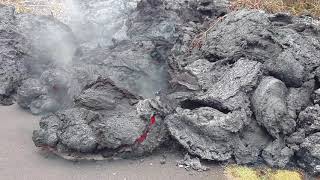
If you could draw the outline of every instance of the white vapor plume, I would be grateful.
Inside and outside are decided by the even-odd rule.
[[[126,15],[131,9],[135,8],[138,0],[65,0],[64,5],[65,9],[62,21],[71,27],[74,33],[81,42],[86,44],[90,47],[99,46],[106,46],[111,44],[111,40],[115,35],[118,38],[124,38],[125,34],[118,35],[121,30],[125,25]]]

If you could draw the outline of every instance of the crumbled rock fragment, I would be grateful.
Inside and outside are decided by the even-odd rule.
[[[209,170],[209,168],[201,164],[200,159],[196,157],[195,158],[191,158],[189,154],[186,154],[183,160],[182,160],[178,162],[178,166],[184,166],[186,170],[192,170],[190,169],[195,170],[201,172],[201,171],[205,171]]]

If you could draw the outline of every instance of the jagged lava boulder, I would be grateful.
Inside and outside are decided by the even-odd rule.
[[[33,139],[36,145],[40,147],[50,147],[54,149],[59,153],[99,153],[107,157],[115,155],[121,156],[134,155],[141,155],[148,152],[151,152],[167,139],[167,132],[164,125],[162,114],[154,114],[152,113],[165,111],[159,101],[155,100],[146,100],[142,101],[141,97],[135,95],[124,89],[118,87],[109,79],[98,79],[98,80],[86,86],[82,92],[75,100],[75,107],[46,116],[40,120],[40,130],[34,131]],[[150,117],[154,117],[154,122],[150,123]]]

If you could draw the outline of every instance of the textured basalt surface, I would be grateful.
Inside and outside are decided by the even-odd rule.
[[[72,156],[78,158],[93,154],[99,154],[103,158],[116,156],[129,157],[150,153],[164,144],[178,143],[191,154],[201,159],[213,161],[225,161],[234,160],[240,164],[254,164],[264,162],[270,166],[284,168],[294,165],[316,175],[320,173],[320,108],[319,104],[320,50],[320,27],[316,25],[311,17],[304,16],[296,17],[285,14],[270,14],[256,10],[244,10],[229,12],[227,1],[193,0],[189,1],[153,0],[140,0],[133,11],[129,11],[119,19],[122,28],[104,44],[85,37],[80,38],[76,31],[52,17],[41,17],[28,14],[15,14],[13,8],[4,6],[0,8],[0,48],[0,100],[1,104],[12,104],[15,98],[19,105],[35,114],[43,114],[39,129],[34,131],[33,138],[36,146],[50,149],[63,157]],[[191,164],[198,168],[198,159],[188,158]],[[90,6],[89,13],[99,6]],[[100,3],[99,9],[103,8],[104,3]],[[101,39],[108,39],[107,35]]]

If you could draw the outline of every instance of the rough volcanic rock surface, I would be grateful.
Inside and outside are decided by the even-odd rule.
[[[184,166],[186,170],[190,170],[192,169],[198,171],[198,172],[205,171],[209,170],[209,168],[201,164],[200,159],[198,157],[192,158],[191,158],[189,154],[186,154],[183,160],[182,160],[178,162],[178,166]]]
[[[254,164],[255,162],[259,162],[261,153],[262,150],[266,148],[266,147],[272,140],[272,138],[268,136],[268,135],[263,128],[258,125],[256,121],[253,120],[253,121],[239,133],[239,138],[237,139],[236,146],[237,147],[234,151],[235,159],[237,163],[242,164]]]
[[[49,91],[45,95],[34,97],[32,102],[35,106],[31,111],[37,114],[41,114],[49,112],[54,112],[59,109],[67,108],[72,106],[72,98],[79,95],[82,88],[99,77],[111,78],[117,85],[139,94],[145,97],[154,97],[155,93],[166,88],[166,67],[165,60],[166,52],[171,45],[166,42],[162,43],[153,41],[158,38],[162,39],[166,35],[162,34],[153,38],[145,40],[128,40],[120,41],[115,39],[112,46],[106,47],[83,46],[83,41],[77,41],[76,36],[70,31],[69,27],[50,17],[40,17],[27,14],[18,15],[19,22],[18,26],[22,34],[26,35],[31,43],[32,48],[27,52],[32,55],[28,61],[27,66],[30,76],[41,81],[41,88],[45,88]],[[45,108],[49,104],[53,105],[54,101],[62,105],[58,108]],[[25,85],[23,91],[32,91],[32,86]],[[155,22],[159,19],[154,18],[150,20]],[[23,106],[30,110],[30,106]],[[23,101],[23,96],[18,99]],[[34,24],[42,24],[38,27]],[[147,23],[142,26],[147,27]],[[46,35],[51,33],[51,37]],[[163,28],[163,25],[158,26]]]
[[[127,32],[130,38],[135,39],[144,40],[155,39],[157,38],[165,41],[174,42],[177,27],[181,21],[180,17],[173,11],[167,10],[162,6],[163,2],[160,0],[152,0],[154,1],[147,0],[143,0],[137,4],[137,11],[135,11],[127,21],[128,30]]]
[[[146,34],[143,34],[151,39],[137,39],[132,36],[133,40],[128,40],[122,41],[114,40],[112,46],[107,48],[100,47],[92,49],[90,48],[81,48],[72,61],[73,65],[71,69],[66,71],[69,76],[67,80],[75,79],[82,92],[74,93],[74,105],[71,104],[67,110],[61,110],[54,114],[59,121],[59,128],[47,126],[41,126],[40,129],[34,132],[34,140],[37,146],[43,146],[52,148],[59,153],[69,152],[88,153],[99,153],[106,157],[117,155],[121,156],[134,155],[141,155],[147,152],[151,152],[161,144],[168,139],[168,135],[167,130],[164,125],[163,119],[169,110],[164,106],[160,99],[143,99],[147,97],[154,97],[154,94],[162,88],[166,86],[165,79],[165,61],[163,61],[167,51],[166,47],[171,45],[168,41],[174,42],[174,39],[166,39],[166,35],[161,33],[156,36],[150,37]],[[69,82],[53,78],[47,78],[51,76],[42,75],[42,79],[50,83],[43,83],[52,89],[56,89],[54,85],[59,86],[61,81],[65,85],[61,89],[66,89],[68,93],[74,89]],[[88,119],[82,115],[83,111],[87,111],[98,114],[94,119]],[[68,128],[69,121],[76,122],[77,118],[82,122],[79,126]],[[57,134],[57,143],[52,143],[47,141],[52,133]],[[146,12],[154,7],[151,2],[143,2],[149,8],[145,8]],[[150,18],[151,23],[157,23],[158,19]],[[164,43],[159,43],[156,39],[164,39]],[[48,118],[44,117],[43,123],[48,123]],[[85,144],[82,144],[81,138],[85,138]],[[143,24],[139,27],[147,27],[147,24]],[[159,24],[159,28],[166,25]],[[128,34],[130,34],[131,27],[129,27]],[[163,18],[164,22],[169,19]],[[90,137],[85,136],[86,132]],[[80,132],[73,134],[77,130]],[[80,148],[76,148],[78,143]],[[51,74],[54,75],[56,70]]]
[[[14,99],[13,95],[23,79],[25,79],[27,75],[26,74],[27,72],[24,63],[25,54],[28,46],[25,42],[25,37],[18,33],[18,29],[16,27],[16,21],[13,7],[6,6],[0,5],[0,38],[1,40],[0,45],[1,49],[0,58],[0,104],[9,105],[13,104]]]
[[[15,15],[11,7],[0,7],[0,45],[3,49],[0,54],[0,103],[11,104],[16,90],[18,104],[36,114],[49,113],[40,120],[40,129],[33,132],[33,140],[38,147],[45,147],[61,154],[65,153],[80,156],[88,154],[100,154],[104,157],[117,156],[125,157],[150,153],[170,139],[169,135],[191,154],[205,160],[226,161],[234,158],[238,164],[254,164],[263,161],[271,166],[284,168],[293,162],[313,174],[320,174],[319,137],[320,127],[319,122],[320,33],[319,28],[307,17],[295,17],[285,14],[271,14],[256,10],[241,10],[227,14],[227,1],[196,0],[186,1],[140,0],[132,12],[126,8],[125,15],[120,12],[122,7],[117,7],[114,19],[118,18],[120,23],[110,24],[105,15],[107,6],[117,1],[97,1],[85,0],[79,6],[85,9],[87,18],[84,24],[70,24],[71,28],[87,26],[91,23],[96,24],[91,31],[72,29],[51,17],[36,16],[28,14]],[[189,165],[198,168],[199,163],[187,158]],[[118,33],[114,29],[121,29]]]
[[[166,121],[171,135],[181,143],[192,154],[197,155],[204,159],[224,161],[230,159],[235,152],[239,138],[239,134],[245,127],[251,123],[250,99],[247,95],[257,84],[259,77],[261,74],[261,64],[257,62],[245,60],[239,60],[230,70],[226,72],[222,79],[213,85],[209,90],[182,102],[181,108],[177,108],[177,113],[173,115],[168,116]],[[236,152],[239,156],[242,153]]]
[[[288,116],[288,111],[286,103],[286,95],[288,90],[283,82],[279,80],[272,77],[265,77],[257,88],[252,97],[252,102],[256,118],[259,124],[266,128],[269,133],[275,138],[279,138],[281,134],[289,134],[293,132],[296,126],[296,121]]]
[[[29,78],[23,81],[21,86],[17,89],[17,103],[22,107],[29,110],[34,114],[44,114],[52,112],[56,112],[57,110],[69,107],[72,105],[73,97],[79,94],[81,90],[81,85],[78,80],[71,72],[68,72],[61,68],[54,68],[43,71],[40,77]]]
[[[297,87],[301,86],[307,73],[311,73],[313,69],[319,66],[319,51],[317,51],[319,38],[317,35],[317,27],[311,23],[307,19],[292,17],[285,14],[280,14],[270,15],[260,11],[251,11],[243,10],[238,12],[234,12],[229,15],[211,31],[208,33],[207,40],[203,48],[205,55],[213,61],[226,58],[235,60],[239,57],[244,56],[250,59],[265,63],[266,67],[270,74],[283,81],[290,87]]]
[[[320,132],[320,107],[317,103],[317,105],[308,107],[303,111],[299,114],[299,119],[298,121],[300,128],[303,128],[306,134],[309,135],[316,132]]]
[[[300,146],[301,148],[297,154],[297,159],[298,165],[299,165],[306,170],[314,175],[319,175],[320,173],[320,167],[319,169],[320,161],[320,155],[319,151],[320,145],[320,133],[318,132],[307,137],[304,141]]]
[[[269,165],[273,167],[279,167],[284,168],[288,164],[291,159],[290,158],[294,155],[294,151],[285,145],[286,144],[279,139],[277,139],[271,143],[263,150],[262,155],[262,156],[267,163]]]
[[[77,39],[81,42],[81,46],[92,50],[98,47],[107,47],[112,45],[112,39],[123,40],[129,39],[126,33],[127,27],[125,24],[127,19],[136,7],[139,0],[74,0],[72,1],[68,1],[64,3],[67,9],[64,13],[66,17],[61,19],[64,23],[71,27]]]
[[[43,118],[40,123],[40,130],[34,131],[33,139],[38,147],[47,146],[54,148],[60,153],[68,152],[91,153],[100,153],[106,156],[111,156],[119,153],[126,157],[127,154],[136,155],[141,155],[147,152],[151,152],[167,139],[167,133],[161,115],[152,114],[156,112],[161,112],[160,105],[154,107],[145,100],[140,102],[141,97],[135,95],[124,89],[117,87],[114,82],[109,79],[99,79],[96,81],[86,86],[79,96],[75,98],[75,107],[70,109],[61,111]],[[154,122],[150,122],[150,117],[154,117]],[[51,139],[54,135],[55,142]],[[53,124],[52,119],[57,123]]]
[[[79,66],[90,65],[97,75],[110,78],[120,86],[146,97],[153,97],[156,92],[166,87],[166,77],[167,75],[165,62],[160,59],[154,58],[153,55],[156,48],[154,44],[150,41],[125,41],[117,43],[112,47],[104,49],[100,48],[93,50],[83,52],[83,56],[80,57],[79,61],[74,63],[79,67],[77,71],[86,71],[88,70]]]
[[[18,93],[17,91],[18,96],[17,100],[19,105],[24,108],[29,108],[29,107],[33,100],[39,97],[39,96],[47,94],[47,90],[46,88],[42,86],[41,82],[37,79],[30,79],[32,78],[25,80],[21,86],[19,88]]]
[[[168,96],[177,101],[176,113],[168,116],[166,122],[171,135],[191,153],[204,159],[217,160],[227,160],[233,156],[239,164],[257,163],[261,158],[268,164],[275,167],[285,167],[291,162],[298,158],[301,166],[306,169],[317,169],[317,157],[300,145],[306,142],[305,138],[317,132],[317,107],[312,104],[318,102],[317,91],[313,92],[318,85],[319,50],[320,45],[319,28],[306,17],[294,17],[284,14],[268,14],[262,11],[250,10],[235,11],[221,18],[211,25],[208,31],[193,38],[185,38],[175,45],[168,61],[169,66],[170,84],[176,91]],[[308,157],[305,162],[300,158],[304,153]],[[228,124],[228,117],[232,117],[232,123]],[[241,116],[233,116],[237,111]],[[309,162],[314,162],[309,166],[305,166]],[[183,31],[192,35],[191,31]],[[313,136],[308,140],[316,138]],[[193,28],[194,32],[198,31]]]
[[[39,131],[35,131],[33,138],[37,146],[54,146],[58,144],[66,147],[66,148],[81,152],[92,152],[96,148],[97,144],[94,132],[91,129],[88,124],[97,118],[95,114],[91,111],[85,109],[77,108],[73,108],[75,109],[70,109],[60,112],[55,115],[50,115],[44,118],[40,121],[41,127],[46,129],[42,129]]]
[[[71,62],[76,51],[78,44],[72,31],[68,26],[53,18],[55,17],[42,16],[38,16],[30,14],[16,14],[17,23],[17,27],[20,33],[25,36],[27,40],[31,45],[28,51],[29,58],[25,62],[28,68],[28,72],[32,75],[40,76],[42,72],[53,66],[64,66]]]
[[[2,29],[1,38],[2,47],[1,70],[1,86],[0,90],[1,98],[1,104],[13,104],[14,97],[18,90],[21,94],[18,95],[19,102],[24,108],[31,109],[32,103],[35,108],[34,113],[42,113],[47,111],[45,110],[38,110],[43,106],[48,106],[44,104],[52,104],[56,99],[49,96],[39,89],[46,89],[46,83],[39,83],[35,81],[40,81],[39,77],[49,69],[54,69],[57,67],[61,67],[71,62],[77,47],[77,43],[73,34],[70,28],[52,17],[41,16],[37,16],[29,14],[17,14],[13,7],[1,6],[1,25]],[[46,73],[50,76],[56,76],[52,73]],[[45,90],[50,92],[50,89]],[[49,77],[53,79],[56,77]],[[20,90],[17,89],[21,86]],[[36,89],[36,91],[31,92]]]

